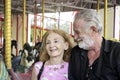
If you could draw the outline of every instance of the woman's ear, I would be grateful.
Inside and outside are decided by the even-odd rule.
[[[69,46],[68,42],[65,42],[64,47],[65,51],[66,50],[70,47]]]

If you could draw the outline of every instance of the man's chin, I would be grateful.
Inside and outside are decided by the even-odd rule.
[[[78,45],[81,49],[88,50],[88,47],[83,46],[79,45]]]

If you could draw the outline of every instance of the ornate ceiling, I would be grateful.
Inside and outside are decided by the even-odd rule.
[[[35,10],[35,8],[37,13],[41,13],[43,11],[41,10],[44,9],[44,12],[54,12],[58,11],[60,12],[69,11],[78,10],[83,8],[96,9],[97,7],[97,1],[99,1],[99,6],[100,8],[104,8],[104,0],[44,0],[44,8],[43,8],[42,7],[42,0],[26,0],[26,13],[34,13]],[[22,13],[23,11],[23,0],[10,0],[12,1],[11,5],[12,11],[12,13]],[[120,0],[107,0],[108,2],[108,7],[113,7],[115,5],[120,5]],[[0,13],[3,13],[4,11],[4,1],[6,0],[0,0]],[[36,9],[35,6],[35,2],[36,4]]]

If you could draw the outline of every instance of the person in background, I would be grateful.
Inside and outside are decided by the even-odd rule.
[[[74,18],[73,26],[74,34],[74,40],[77,42],[77,46],[76,46],[72,49],[69,64],[69,69],[68,74],[69,80],[120,80],[120,44],[119,42],[115,42],[111,40],[106,40],[102,35],[102,31],[103,25],[99,15],[98,14],[95,10],[89,9],[83,9],[76,13],[76,14]]]
[[[63,30],[53,29],[54,30],[47,31],[43,37],[42,42],[40,53],[40,61],[35,63],[33,68],[32,75],[32,80],[68,80],[68,63],[71,49],[74,47],[74,41],[70,35],[64,31]]]

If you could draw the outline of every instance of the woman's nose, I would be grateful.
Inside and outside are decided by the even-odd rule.
[[[48,45],[51,47],[55,46],[54,45],[52,42]]]

